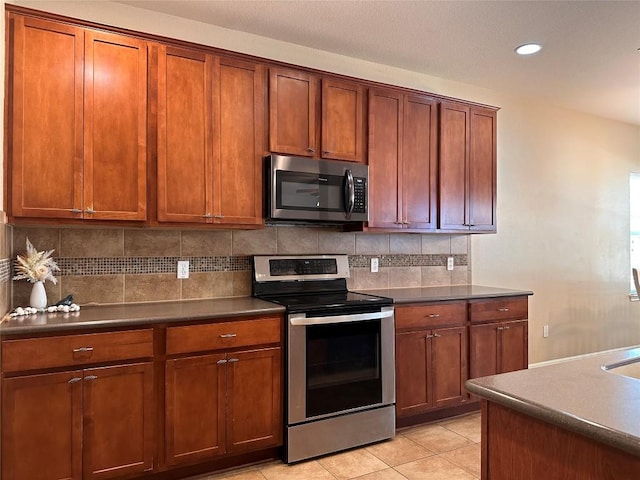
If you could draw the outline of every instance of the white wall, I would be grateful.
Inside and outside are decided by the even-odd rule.
[[[200,43],[358,77],[415,88],[501,107],[498,117],[498,234],[472,237],[472,267],[474,283],[534,290],[535,294],[530,301],[530,361],[534,362],[640,343],[640,303],[630,303],[628,297],[629,255],[628,178],[629,172],[640,172],[640,127],[573,112],[534,100],[302,47],[103,1],[91,2],[15,1],[21,5],[98,22]],[[542,339],[542,327],[550,324],[550,338]]]

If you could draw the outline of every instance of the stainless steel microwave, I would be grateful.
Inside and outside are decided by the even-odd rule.
[[[272,154],[266,158],[267,172],[267,187],[266,212],[267,220],[277,221],[327,223],[361,222],[368,220],[368,166],[356,163],[331,160],[321,160]]]

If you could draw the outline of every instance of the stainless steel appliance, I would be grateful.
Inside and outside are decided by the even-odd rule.
[[[301,221],[319,223],[339,223],[368,221],[368,166],[355,163],[332,160],[321,160],[279,155],[273,154],[266,158],[267,170],[267,200],[266,198],[268,220]]]
[[[254,256],[253,296],[286,306],[285,461],[289,463],[393,437],[395,432],[394,313],[392,299],[348,291],[346,286],[349,270],[347,255],[316,255],[312,256]]]

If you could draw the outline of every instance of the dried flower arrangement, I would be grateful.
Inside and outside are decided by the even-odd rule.
[[[52,272],[61,270],[51,256],[54,250],[44,251],[37,251],[27,237],[26,242],[26,254],[22,255],[17,255],[15,262],[15,268],[16,274],[12,280],[20,280],[25,279],[32,283],[48,280],[56,284],[57,281]]]

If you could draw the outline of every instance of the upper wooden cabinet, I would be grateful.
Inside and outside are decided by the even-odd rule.
[[[147,215],[146,194],[147,80],[147,43],[141,40],[33,18],[11,15],[9,25],[13,48],[9,52],[9,80],[12,87],[9,91],[9,203],[11,217],[76,218],[106,220],[145,220]]]
[[[279,68],[271,68],[269,82],[269,129],[270,151],[279,153],[322,158],[355,161],[363,161],[363,113],[364,91],[363,86],[353,82],[325,78],[319,79],[314,75],[299,71]]]
[[[440,173],[439,177],[440,193],[439,228],[443,230],[496,231],[496,110],[466,105],[454,102],[442,102],[440,110]]]
[[[159,46],[158,62],[158,221],[163,222],[175,222],[229,224],[262,224],[262,173],[264,97],[263,90],[264,79],[262,66],[225,58],[216,57],[202,51]]]
[[[437,153],[437,103],[427,96],[407,95],[396,91],[376,90],[369,90],[369,217],[368,228],[426,230],[436,229],[437,201],[436,193]]]

